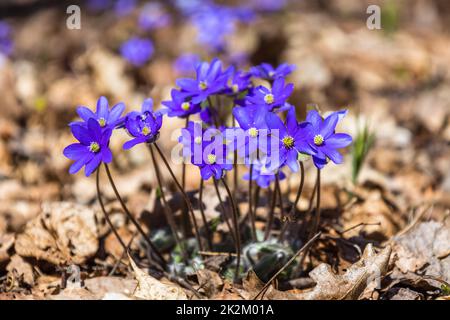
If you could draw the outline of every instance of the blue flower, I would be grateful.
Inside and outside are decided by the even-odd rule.
[[[192,99],[192,104],[198,104],[206,100],[210,96],[218,93],[225,89],[229,74],[228,72],[222,72],[222,65],[221,61],[216,58],[209,63],[207,62],[203,62],[197,65],[196,72],[196,79],[186,78],[177,79],[176,84],[180,87],[182,91],[188,94]]]
[[[165,10],[163,6],[157,2],[149,3],[144,6],[139,16],[138,23],[139,27],[144,30],[148,31],[164,27],[170,24],[171,18],[169,14]]]
[[[317,151],[317,153],[313,155],[313,162],[317,168],[322,169],[327,163],[328,158],[336,164],[339,164],[343,162],[343,156],[336,150],[338,149],[346,147],[352,143],[352,138],[350,135],[342,133],[335,133],[335,129],[338,121],[346,115],[346,111],[334,112],[324,119],[323,119],[316,110],[310,110],[307,115],[306,121],[312,124],[308,137],[309,142]]]
[[[284,124],[276,114],[272,113],[267,113],[266,118],[267,124],[270,130],[270,135],[278,142],[278,146],[274,146],[276,153],[274,153],[270,154],[273,167],[282,167],[285,163],[293,172],[297,172],[299,168],[298,161],[298,157],[299,153],[314,155],[317,153],[316,149],[310,145],[309,141],[310,133],[312,127],[311,123],[306,122],[300,123],[297,122],[294,108],[293,107],[289,109],[286,117],[286,121]],[[278,152],[278,159],[275,157]]]
[[[180,55],[175,61],[173,67],[178,74],[185,75],[189,75],[194,73],[196,65],[200,62],[200,57],[196,54],[188,53],[187,53]]]
[[[154,47],[152,41],[148,39],[138,38],[139,37],[134,37],[123,43],[120,49],[121,55],[128,61],[135,66],[139,67],[145,64],[150,59],[154,52]]]
[[[111,128],[102,128],[95,119],[89,119],[86,126],[77,124],[71,126],[72,133],[79,142],[70,145],[64,149],[63,154],[68,158],[75,161],[71,166],[69,170],[69,174],[74,174],[80,170],[85,165],[85,175],[88,176],[94,172],[102,162],[109,163],[112,161],[112,154],[109,148],[109,142],[112,132]]]
[[[268,112],[266,109],[253,106],[249,106],[245,107],[235,107],[232,112],[236,120],[240,127],[244,132],[241,137],[237,137],[235,145],[237,149],[239,156],[247,158],[255,155],[256,150],[261,147],[261,144],[266,145],[262,143],[267,141],[267,133],[266,116]]]
[[[6,56],[8,56],[12,53],[13,49],[13,42],[11,36],[11,27],[6,22],[0,21],[0,54],[2,54]]]
[[[234,68],[232,67],[231,67],[229,72],[233,75],[227,85],[229,87],[228,88],[225,93],[236,95],[240,93],[249,89],[251,85],[251,80],[250,82],[251,75],[242,71],[238,70],[234,72]]]
[[[250,69],[250,73],[255,77],[264,79],[269,80],[274,80],[281,77],[285,77],[294,71],[296,67],[295,65],[290,65],[286,63],[284,63],[275,68],[271,65],[267,63],[263,63]]]
[[[77,108],[77,112],[80,117],[83,121],[78,121],[70,123],[70,125],[82,125],[86,127],[89,120],[94,118],[99,124],[102,128],[105,127],[113,129],[120,123],[120,118],[125,109],[125,105],[123,103],[119,103],[113,106],[110,111],[108,101],[105,96],[101,96],[97,102],[96,112],[95,113],[85,106],[81,106]]]
[[[129,15],[131,13],[132,13],[136,6],[136,0],[117,0],[117,1],[114,6],[114,10],[117,16],[121,17]]]
[[[253,105],[263,107],[272,112],[275,108],[284,108],[287,100],[291,94],[293,90],[293,84],[287,84],[285,87],[285,82],[284,78],[277,78],[274,82],[271,89],[264,86],[260,86],[254,89],[251,95],[247,97],[246,101],[248,105]]]
[[[198,167],[199,167],[202,179],[207,180],[213,177],[216,179],[220,179],[223,175],[224,171],[233,169],[233,164],[227,157],[227,147],[224,141],[224,137],[223,132],[215,128],[211,128],[207,130],[203,129],[200,123],[189,122],[187,127],[182,129],[181,135],[179,141],[183,146],[183,157],[190,159],[191,163]]]
[[[162,125],[162,114],[159,112],[153,112],[153,103],[152,99],[147,99],[142,103],[142,108],[140,112],[136,111],[130,112],[125,118],[123,126],[124,126],[129,134],[134,137],[133,139],[128,141],[123,145],[123,149],[127,150],[133,147],[138,144],[143,143],[151,143],[155,141],[159,136],[159,131]]]
[[[276,178],[275,176],[278,171],[279,181],[285,179],[285,174],[280,170],[271,168],[269,161],[267,157],[263,157],[261,160],[257,160],[253,163],[252,174],[252,180],[256,182],[259,187],[263,188],[267,188]],[[243,180],[250,180],[250,172],[248,172],[243,175]]]
[[[200,104],[193,104],[190,100],[186,99],[188,95],[175,89],[172,89],[171,93],[172,101],[163,101],[162,104],[168,108],[162,112],[166,113],[170,117],[178,117],[185,118],[193,114],[200,112],[201,108]]]

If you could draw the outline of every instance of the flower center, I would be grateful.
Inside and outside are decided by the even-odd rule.
[[[145,126],[141,129],[143,130],[141,131],[143,135],[147,136],[148,135],[151,133],[151,129],[147,126]]]
[[[106,125],[106,120],[104,118],[100,118],[99,120],[98,118],[98,122],[101,127],[105,127]]]
[[[268,73],[269,77],[273,77],[275,74],[275,72],[273,71],[269,71]]]
[[[251,127],[253,128],[248,129],[248,134],[249,132],[250,137],[254,138],[258,136],[258,129],[255,128],[255,127]]]
[[[216,161],[216,155],[212,154],[209,154],[207,157],[208,163],[210,164],[214,164]]]
[[[318,146],[322,145],[324,141],[324,137],[323,139],[322,135],[318,134],[319,135],[315,135],[314,138],[314,144]]]
[[[100,145],[96,142],[91,142],[90,146],[89,147],[89,151],[94,152],[92,153],[96,153],[100,151]]]
[[[190,103],[188,102],[184,102],[181,104],[181,108],[185,111],[188,111],[190,108]]]
[[[206,82],[204,81],[200,81],[199,85],[198,86],[200,90],[206,90],[208,87]]]
[[[294,138],[290,136],[285,136],[282,140],[282,142],[285,147],[285,148],[289,149],[293,147],[294,143]]]
[[[202,142],[202,138],[199,136],[194,138],[194,143],[198,144],[199,146]]]
[[[264,97],[264,99],[265,103],[270,104],[272,104],[274,102],[274,98],[273,94],[266,94]]]
[[[239,86],[237,84],[233,84],[232,87],[232,89],[233,93],[237,93],[239,90]]]

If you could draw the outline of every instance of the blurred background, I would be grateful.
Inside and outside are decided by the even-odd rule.
[[[339,129],[359,138],[365,129],[371,143],[366,157],[355,178],[355,163],[362,162],[354,149],[347,150],[345,164],[341,166],[330,165],[324,172],[324,208],[336,206],[339,200],[335,193],[359,186],[362,197],[371,200],[358,205],[351,214],[351,221],[369,221],[374,215],[383,223],[370,229],[381,238],[389,238],[408,219],[411,208],[424,203],[435,203],[433,215],[443,216],[450,204],[450,72],[450,3],[444,0],[364,1],[331,0],[327,1],[286,0],[212,1],[187,0],[148,1],[104,0],[74,1],[2,0],[0,7],[0,232],[18,232],[25,223],[38,214],[44,201],[72,201],[82,204],[92,204],[95,200],[95,181],[81,174],[68,175],[69,161],[62,154],[63,148],[73,141],[67,124],[77,118],[75,108],[81,104],[94,109],[99,95],[106,95],[111,105],[123,101],[129,110],[140,108],[143,98],[152,97],[158,109],[162,100],[167,100],[177,77],[192,75],[194,62],[219,57],[228,65],[234,64],[246,70],[264,61],[275,65],[285,62],[298,66],[289,79],[296,87],[289,102],[296,106],[299,117],[304,117],[308,105],[315,104],[324,112],[347,108],[351,111]],[[113,140],[114,170],[118,185],[135,213],[148,204],[148,192],[154,188],[155,182],[148,153],[139,147],[130,152],[121,151],[122,144],[128,139],[125,133],[117,133]],[[160,143],[168,154],[175,143],[173,131],[182,126],[183,120],[165,117]],[[369,4],[380,6],[381,28],[370,30],[367,25]],[[188,189],[196,189],[199,181],[197,170],[188,168]],[[68,29],[77,21],[66,8],[75,4],[80,8],[80,28]],[[133,39],[147,40],[138,53],[126,47],[127,41]],[[308,173],[305,196],[300,205],[306,206],[314,175]],[[292,174],[282,187],[286,190],[298,184],[298,177]],[[105,192],[112,198],[112,191],[105,187]],[[181,166],[173,166],[179,175]]]

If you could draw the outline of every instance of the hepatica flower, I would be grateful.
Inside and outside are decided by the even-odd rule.
[[[326,165],[328,158],[336,164],[342,163],[343,159],[342,155],[336,150],[338,149],[346,147],[351,144],[352,140],[350,135],[342,133],[335,133],[335,129],[338,122],[347,113],[344,111],[334,112],[324,119],[319,114],[316,110],[313,110],[308,112],[306,120],[312,125],[308,137],[309,142],[317,151],[317,153],[312,155],[313,161],[317,168],[321,169]]]
[[[6,56],[8,56],[12,53],[13,49],[13,42],[11,38],[11,27],[6,22],[0,21],[0,54],[2,54]]]
[[[202,127],[200,123],[189,122],[188,126],[182,129],[181,135],[179,141],[183,146],[183,157],[190,159],[191,163],[199,167],[202,179],[207,180],[213,177],[218,180],[222,177],[225,170],[231,170],[233,166],[232,162],[227,159],[227,148],[224,137],[221,131],[215,128],[211,128],[207,130],[202,129]]]
[[[176,89],[172,89],[171,93],[172,101],[163,101],[162,104],[168,108],[162,112],[166,113],[170,117],[178,117],[185,118],[193,114],[200,112],[201,108],[200,104],[194,104],[190,101],[186,99],[187,95],[186,93],[183,93]]]
[[[153,103],[152,99],[147,99],[142,103],[142,108],[140,112],[136,111],[130,112],[125,118],[123,125],[127,131],[134,139],[128,141],[123,145],[123,149],[127,150],[133,147],[138,144],[143,143],[149,143],[153,142],[157,139],[159,135],[159,131],[162,125],[162,114],[159,112],[153,112]]]
[[[196,54],[188,53],[184,53],[186,54],[181,54],[175,61],[173,66],[175,70],[178,74],[185,75],[189,75],[194,73],[196,65],[200,62],[200,57]]]
[[[229,76],[229,72],[222,72],[222,62],[216,58],[211,61],[211,63],[203,62],[197,65],[196,70],[196,79],[188,78],[182,78],[177,80],[176,83],[181,89],[181,91],[188,94],[188,96],[192,97],[191,103],[198,104],[206,100],[210,96],[216,94],[225,89]]]
[[[278,153],[278,159],[276,159],[274,154],[271,154],[271,164],[275,167],[280,167],[286,164],[293,172],[297,172],[299,167],[298,162],[299,153],[313,155],[317,153],[315,148],[310,145],[309,139],[312,126],[309,122],[298,123],[295,114],[295,110],[292,106],[288,111],[285,124],[275,113],[267,113],[266,118],[267,124],[270,130],[270,133],[273,138],[278,141],[278,146],[276,146]]]
[[[80,125],[87,126],[88,121],[91,119],[95,119],[102,128],[107,127],[112,129],[118,125],[121,119],[120,118],[122,114],[125,109],[125,105],[123,103],[119,103],[113,106],[110,111],[108,100],[102,95],[97,102],[96,112],[95,113],[85,106],[81,106],[77,108],[77,112],[80,117],[83,121],[72,122],[70,125]]]
[[[295,69],[295,65],[290,65],[286,63],[284,63],[275,68],[271,65],[267,63],[263,63],[250,69],[250,73],[255,77],[264,79],[269,80],[274,80],[281,77],[285,77],[292,73]]]
[[[267,141],[267,133],[266,116],[268,112],[266,109],[253,106],[248,106],[244,107],[235,107],[232,112],[241,129],[244,130],[242,137],[237,137],[236,146],[239,156],[246,158],[253,155],[262,142]]]
[[[170,24],[171,18],[164,8],[161,4],[157,2],[145,4],[140,13],[138,21],[138,24],[141,29],[148,31],[164,27]]]
[[[290,83],[286,85],[284,78],[277,78],[274,82],[271,89],[264,86],[260,86],[254,89],[252,94],[246,100],[247,104],[252,105],[263,107],[267,109],[268,111],[272,111],[276,108],[283,108],[285,105],[287,100],[291,94],[293,90],[293,84]]]
[[[239,71],[233,72],[235,68],[229,68],[231,69],[230,74],[233,74],[228,83],[228,88],[225,93],[236,95],[240,93],[249,89],[251,85],[251,80],[250,82],[251,74],[238,70]]]
[[[275,176],[278,171],[279,179],[282,180],[286,178],[285,174],[280,170],[271,168],[269,161],[267,157],[263,157],[261,160],[257,160],[253,163],[252,174],[252,180],[256,182],[258,186],[262,188],[267,188],[276,178]],[[250,172],[248,172],[243,175],[243,180],[250,180]]]
[[[154,47],[152,41],[148,39],[138,38],[139,37],[134,37],[123,43],[120,49],[121,55],[129,62],[135,66],[139,67],[145,64],[150,59],[154,52]]]
[[[74,174],[80,170],[85,165],[85,175],[88,176],[94,172],[102,162],[109,163],[112,161],[112,154],[108,145],[112,132],[112,128],[102,128],[95,119],[92,118],[87,120],[87,126],[76,124],[72,125],[71,128],[72,133],[79,142],[70,145],[64,149],[63,154],[68,158],[75,161],[71,166],[68,173]]]

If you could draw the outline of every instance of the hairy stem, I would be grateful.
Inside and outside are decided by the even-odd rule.
[[[252,191],[253,179],[252,181],[253,173],[253,164],[250,164],[249,173],[249,181],[248,202],[248,214],[250,219],[250,223],[252,239],[255,243],[257,239],[256,236],[256,232],[255,219],[252,200],[253,200]]]
[[[233,211],[233,215],[232,215],[234,227],[235,231],[237,252],[236,251],[237,257],[237,263],[236,267],[235,280],[237,281],[239,277],[240,263],[241,247],[240,236],[240,232],[238,222],[238,216],[237,207],[235,201],[229,188],[224,178],[220,178],[227,192],[228,196],[230,199]]]
[[[222,212],[223,212],[224,219],[227,225],[229,231],[231,235],[233,240],[233,244],[234,244],[236,248],[237,244],[237,243],[235,235],[232,227],[227,216],[227,211],[220,193],[216,179],[213,179],[214,185],[216,191],[217,197],[218,197]]]
[[[321,173],[320,169],[317,169],[317,175],[316,200],[316,209],[315,213],[314,222],[313,226],[309,235],[309,238],[311,238],[313,234],[315,234],[319,228],[320,220],[320,174]]]
[[[186,174],[186,164],[183,158],[182,167],[182,176],[181,183],[183,190],[185,190]],[[189,120],[189,116],[186,117],[185,128],[189,127],[188,126]]]
[[[212,241],[211,232],[205,214],[203,206],[203,196],[204,182],[202,178],[200,178],[199,200],[199,207],[201,214],[202,220],[206,234],[205,235],[206,237],[209,250],[212,250]]]
[[[168,162],[163,153],[155,141],[154,145],[156,148],[159,154],[170,174],[177,187],[182,194],[188,208],[194,229],[195,235],[198,245],[200,251],[203,251],[203,246],[200,237],[198,225],[195,216],[193,209],[192,204],[188,196],[177,179]]]
[[[164,269],[167,263],[167,262],[146,233],[134,217],[130,212],[127,207],[120,195],[115,184],[108,166],[105,162],[104,164],[105,168],[110,183],[116,196],[122,207],[128,217],[132,222],[150,247],[152,251],[157,257],[162,265]]]
[[[188,257],[188,254],[185,247],[186,239],[181,240],[178,233],[174,215],[170,208],[166,198],[162,180],[161,173],[157,164],[155,155],[151,144],[148,144],[148,148],[150,152],[151,157],[156,176],[159,189],[160,189],[162,202],[163,202],[163,209],[168,223],[174,236],[176,242],[180,249],[182,253],[183,258],[187,261]]]
[[[264,238],[265,242],[268,239],[272,228],[274,213],[275,208],[276,204],[277,196],[277,189],[278,185],[276,183],[272,192],[271,206],[270,209],[266,226]]]

